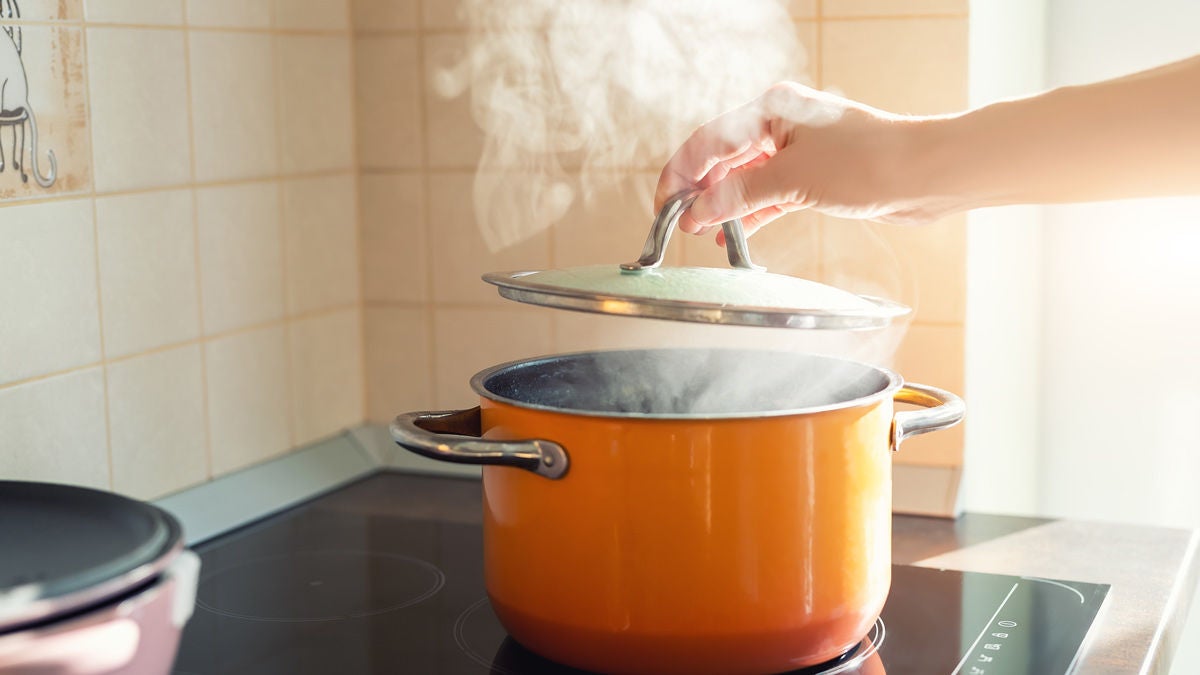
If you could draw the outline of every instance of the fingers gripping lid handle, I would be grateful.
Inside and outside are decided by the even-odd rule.
[[[621,270],[629,272],[639,272],[659,267],[664,259],[667,245],[681,215],[695,200],[699,195],[699,191],[685,191],[667,200],[654,221],[646,241],[640,258],[634,262],[620,264]],[[766,269],[753,263],[750,257],[746,238],[741,220],[736,218],[723,223],[722,227],[725,235],[727,254],[731,267],[755,270]]]

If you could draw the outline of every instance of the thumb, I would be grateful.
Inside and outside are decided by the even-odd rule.
[[[690,206],[690,216],[701,226],[716,225],[732,219],[747,216],[766,208],[790,202],[792,190],[787,188],[781,161],[766,161],[761,163],[754,163],[728,174],[725,178],[705,189]]]

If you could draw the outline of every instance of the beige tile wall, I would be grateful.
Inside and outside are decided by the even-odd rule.
[[[383,424],[400,410],[470,405],[469,375],[496,362],[551,352],[610,347],[805,339],[816,349],[844,349],[833,336],[782,337],[753,331],[727,331],[542,310],[505,301],[477,278],[485,271],[620,262],[638,252],[649,224],[654,160],[590,203],[576,203],[567,218],[548,233],[497,253],[487,251],[475,225],[470,184],[482,142],[465,97],[448,101],[430,89],[433,70],[455,62],[467,38],[465,24],[453,0],[354,0],[361,170],[360,212],[364,246],[365,328],[369,419]],[[892,297],[916,307],[915,319],[892,362],[907,378],[962,392],[965,229],[961,218],[919,229],[899,229],[797,213],[751,240],[756,257],[771,269]],[[799,77],[884,108],[913,113],[954,111],[966,104],[967,0],[789,0],[798,36],[807,49],[809,69]],[[912,439],[897,457],[898,462],[947,466],[961,463],[962,428]],[[669,252],[671,264],[727,265],[723,252],[704,239],[677,238]]]
[[[353,44],[348,0],[56,0],[19,0],[21,20],[0,19],[22,42],[21,58],[39,131],[38,158],[43,176],[53,151],[59,175],[49,189],[19,178],[8,128],[0,129],[0,149],[7,164],[0,174],[0,477],[60,481],[115,489],[142,498],[156,497],[260,461],[359,423],[364,416],[363,341],[358,231]]]
[[[591,201],[574,205],[564,222],[540,236],[498,253],[488,252],[475,226],[470,186],[482,139],[464,99],[445,100],[430,90],[431,70],[460,54],[467,33],[453,0],[91,0],[25,1],[21,20],[0,22],[21,31],[30,102],[39,122],[39,167],[44,176],[53,150],[59,174],[50,188],[19,179],[6,129],[0,136],[9,163],[0,175],[0,476],[105,486],[144,498],[161,495],[271,457],[369,418],[379,423],[406,409],[471,405],[468,376],[499,361],[573,349],[780,340],[777,334],[740,333],[540,310],[500,300],[477,276],[490,270],[617,262],[638,251],[649,223],[655,159]],[[895,360],[905,377],[962,391],[964,229],[958,220],[909,231],[798,213],[752,239],[756,257],[775,270],[885,294],[918,307],[914,322]],[[808,71],[797,76],[892,110],[918,112],[956,110],[966,101],[966,0],[789,0],[797,32],[809,52]],[[928,465],[956,465],[961,455],[961,433],[915,438],[897,460]],[[671,263],[725,265],[723,254],[708,241],[681,237],[670,252]],[[815,349],[834,348],[830,336],[809,336]]]

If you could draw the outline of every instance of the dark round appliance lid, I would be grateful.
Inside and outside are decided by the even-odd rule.
[[[158,575],[182,547],[182,530],[173,516],[152,505],[104,491],[66,485],[0,480],[0,633],[85,608],[123,593]]]

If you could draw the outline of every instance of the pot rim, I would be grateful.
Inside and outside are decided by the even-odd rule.
[[[864,362],[826,355],[765,349],[686,347],[681,348],[610,349],[576,351],[514,360],[489,367],[476,373],[470,380],[470,386],[478,395],[488,400],[525,409],[596,418],[673,421],[702,421],[771,418],[812,414],[871,405],[885,398],[889,398],[904,385],[903,377],[891,370]],[[886,386],[869,395],[817,406],[746,412],[712,413],[653,413],[597,411],[559,407],[521,401],[491,392],[484,385],[485,381],[500,372],[517,367],[525,367],[562,359],[595,354],[641,352],[756,352],[762,354],[775,354],[855,365],[872,370],[886,378]]]

